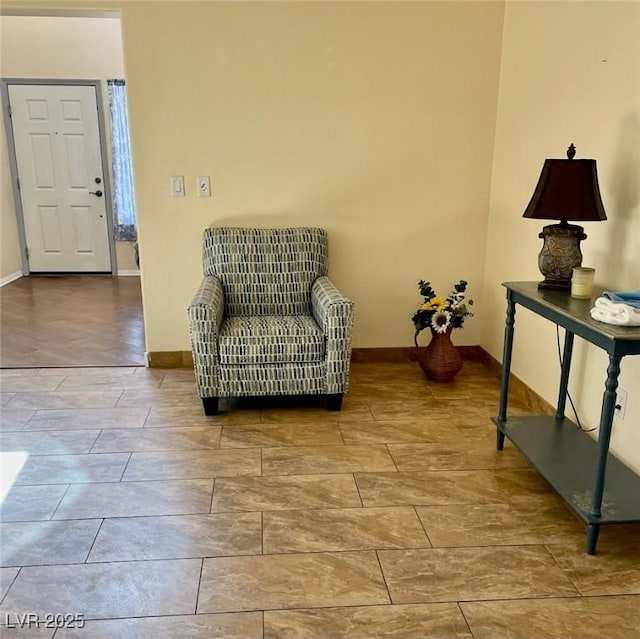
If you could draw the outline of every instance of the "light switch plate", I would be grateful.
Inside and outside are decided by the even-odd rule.
[[[184,176],[171,176],[171,195],[175,197],[184,197],[185,193],[184,182]]]

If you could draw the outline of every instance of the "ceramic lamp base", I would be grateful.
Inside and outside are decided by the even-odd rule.
[[[538,264],[540,271],[546,278],[538,284],[538,289],[570,291],[573,268],[581,266],[582,262],[582,254],[580,248],[580,242],[586,238],[583,227],[576,225],[569,225],[565,220],[558,224],[545,226],[539,236],[544,242],[538,258]]]

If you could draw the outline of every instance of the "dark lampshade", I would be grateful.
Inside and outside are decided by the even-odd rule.
[[[595,159],[546,159],[534,193],[523,215],[525,218],[562,220],[583,222],[590,221],[602,221],[607,219],[600,193]]]
[[[539,288],[568,291],[570,287],[573,268],[581,266],[582,260],[580,242],[587,237],[582,226],[568,224],[568,221],[602,221],[607,219],[600,193],[597,175],[596,161],[592,159],[573,160],[576,150],[572,143],[567,150],[567,159],[546,159],[533,195],[523,215],[526,218],[550,220],[559,220],[560,224],[545,226],[539,236],[543,241],[543,246],[538,258],[539,269],[545,277],[544,281],[539,283]]]

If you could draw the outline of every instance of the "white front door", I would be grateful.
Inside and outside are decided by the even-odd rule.
[[[105,199],[96,94],[94,86],[42,85],[27,85],[15,84],[8,87],[12,124],[30,272],[111,272],[110,247]]]

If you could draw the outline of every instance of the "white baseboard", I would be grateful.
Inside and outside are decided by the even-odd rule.
[[[0,287],[2,287],[22,277],[23,275],[21,271],[18,271],[11,274],[0,279]]]
[[[124,269],[122,270],[118,270],[117,275],[118,276],[140,276],[140,271],[135,269]]]

